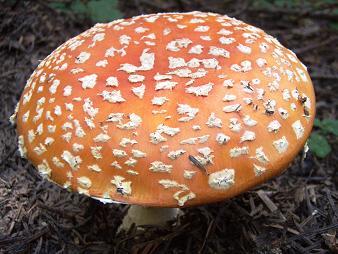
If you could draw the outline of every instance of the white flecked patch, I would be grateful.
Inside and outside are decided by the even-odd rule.
[[[226,135],[223,133],[219,133],[216,135],[216,139],[217,143],[219,143],[221,145],[228,143],[230,141],[230,137]]]
[[[165,80],[170,79],[168,80],[172,79],[172,75],[170,75],[164,74],[164,75],[157,73],[156,75],[155,73],[154,80],[156,81]]]
[[[180,144],[184,145],[185,144],[193,145],[198,143],[201,144],[205,143],[209,139],[210,135],[206,134],[208,135],[198,136],[200,137],[194,137],[182,140],[181,142],[180,140]]]
[[[189,179],[189,180],[193,178],[193,177],[197,172],[196,171],[188,170],[184,170],[184,174],[183,175],[185,179]]]
[[[105,133],[101,133],[99,134],[95,137],[94,137],[93,141],[96,142],[106,142],[111,139],[111,137]]]
[[[304,128],[301,123],[300,120],[298,120],[296,121],[292,124],[292,127],[297,139],[301,139],[303,137],[305,129],[304,131]]]
[[[119,144],[120,146],[125,147],[128,145],[133,145],[138,143],[136,140],[127,138],[123,137],[125,138],[122,138]]]
[[[77,64],[81,64],[85,62],[90,58],[91,54],[87,52],[82,52],[76,57],[75,62]]]
[[[83,160],[79,157],[81,156],[76,156],[72,155],[72,153],[66,150],[62,152],[61,158],[65,161],[66,161],[73,170],[78,170],[82,161]]]
[[[231,104],[233,105],[228,105],[223,107],[223,111],[226,113],[236,112],[240,111],[242,106],[240,105],[242,104]]]
[[[70,86],[65,86],[63,89],[63,96],[65,96],[66,97],[71,95],[72,93],[72,87]]]
[[[185,89],[186,93],[190,94],[194,94],[196,96],[208,96],[213,87],[214,84],[212,83],[208,83],[200,86],[192,86],[188,87]]]
[[[137,164],[137,160],[131,157],[129,157],[128,160],[127,160],[123,163],[128,166],[133,167]]]
[[[230,148],[229,154],[231,158],[235,158],[240,156],[243,155],[247,155],[249,152],[249,147],[245,146],[243,147],[235,147],[231,149]]]
[[[160,133],[164,133],[170,136],[173,136],[180,132],[180,128],[170,127],[163,124],[161,124],[157,126],[157,130],[156,131]]]
[[[94,158],[98,160],[103,158],[101,153],[102,147],[103,146],[93,146],[95,147],[90,147],[91,153]]]
[[[81,144],[75,143],[72,145],[72,149],[74,152],[78,152],[84,149],[84,146]]]
[[[216,117],[215,113],[213,111],[208,118],[207,122],[206,123],[207,126],[210,127],[215,127],[222,128],[222,120],[220,118]]]
[[[192,128],[195,132],[196,131],[201,130],[201,126],[199,125],[193,125]]]
[[[235,42],[236,40],[235,38],[231,37],[225,37],[223,36],[219,38],[219,42],[224,45],[229,45]]]
[[[191,105],[185,104],[178,104],[177,111],[179,115],[185,115],[185,116],[178,119],[179,122],[187,122],[195,118],[200,109],[189,106]]]
[[[164,81],[158,81],[156,84],[155,89],[156,91],[161,90],[171,90],[179,83],[175,82],[166,80]]]
[[[62,168],[66,165],[60,161],[58,157],[53,157],[52,160],[53,164],[57,167],[60,168]]]
[[[110,164],[110,165],[116,169],[121,170],[122,168],[120,164],[116,161],[114,161],[114,162]]]
[[[126,130],[131,130],[135,129],[140,126],[140,125],[142,122],[142,118],[138,115],[134,113],[132,113],[128,115],[128,116],[130,120],[126,123],[122,124],[123,123],[119,123],[117,126],[118,128]]]
[[[186,151],[182,149],[178,149],[180,150],[171,151],[168,153],[168,157],[173,160],[177,159],[178,158],[185,153],[186,153]]]
[[[52,84],[49,88],[49,92],[52,94],[55,94],[57,91],[57,89],[60,84],[60,80],[55,80],[57,79],[53,80]]]
[[[301,69],[297,67],[296,66],[296,70],[300,77],[303,82],[307,82],[308,80],[308,79],[305,72]]]
[[[132,153],[135,158],[145,158],[146,157],[146,153],[139,150],[133,149],[132,148]]]
[[[125,172],[131,175],[139,175],[139,172],[138,172],[134,170],[129,169]]]
[[[131,89],[134,94],[139,98],[142,99],[144,97],[145,89],[145,85],[143,84],[137,87],[132,87],[132,89]]]
[[[281,127],[281,124],[276,120],[274,120],[270,122],[267,127],[268,131],[271,132],[277,133]]]
[[[230,52],[223,48],[219,48],[214,46],[211,46],[209,49],[208,55],[209,54],[215,56],[221,56],[225,58],[230,58]]]
[[[51,175],[52,171],[47,161],[44,159],[41,164],[38,165],[37,168],[40,175],[45,178],[49,178]]]
[[[113,76],[111,76],[107,78],[106,81],[106,86],[114,87],[118,87],[119,83],[117,78]]]
[[[100,172],[103,170],[96,164],[92,164],[94,165],[90,165],[89,164],[88,169],[95,172]]]
[[[161,106],[166,102],[168,101],[168,98],[164,96],[162,97],[153,97],[151,101],[153,105],[156,105]]]
[[[40,156],[41,155],[47,151],[46,146],[41,143],[39,143],[39,145],[35,147],[33,148],[35,149],[33,149],[36,154]]]
[[[192,46],[189,50],[188,53],[191,54],[201,54],[203,51],[203,46],[201,45],[194,45],[196,46]]]
[[[121,176],[115,175],[113,180],[111,180],[111,182],[116,188],[116,192],[122,195],[131,195],[132,191],[131,186],[132,182],[130,181],[125,181],[125,178]]]
[[[87,189],[89,189],[90,188],[92,184],[91,180],[87,177],[86,176],[82,176],[77,178],[77,182],[80,186],[81,187]]]
[[[124,114],[125,113],[110,113],[108,116],[106,121],[108,122],[121,123],[122,123],[123,118]]]
[[[256,139],[256,136],[254,132],[250,131],[245,131],[241,137],[240,138],[240,143],[247,141],[252,141]]]
[[[253,119],[248,115],[245,115],[242,119],[245,125],[251,127],[257,125],[257,121]]]
[[[167,44],[166,49],[170,51],[176,52],[183,48],[187,48],[192,42],[190,39],[186,38],[182,38],[178,39],[171,41]]]
[[[288,111],[287,110],[283,108],[279,108],[278,110],[279,114],[280,115],[283,120],[284,118],[284,120],[288,118],[289,114],[288,116]]]
[[[237,132],[241,132],[240,131],[242,127],[241,126],[241,124],[237,118],[230,118],[229,121],[229,127],[231,131],[239,133]]]
[[[232,79],[227,79],[223,81],[223,86],[227,88],[232,88],[234,85],[235,81]]]
[[[108,65],[108,61],[105,59],[103,60],[101,60],[96,63],[95,66],[99,67],[103,67],[103,68],[107,66]]]
[[[199,32],[205,32],[209,31],[210,27],[208,26],[199,26],[195,28],[194,31]]]
[[[145,80],[145,76],[137,74],[131,74],[133,75],[129,75],[128,80],[133,83],[141,82]]]
[[[265,173],[266,172],[266,168],[264,167],[258,166],[260,165],[253,164],[253,168],[255,175],[255,176],[259,176]]]
[[[223,28],[217,32],[217,34],[227,36],[231,34],[233,34],[233,32]]]
[[[236,100],[237,96],[236,98],[236,95],[231,94],[227,94],[223,97],[223,101],[229,102],[232,101]]]
[[[169,66],[167,66],[171,69],[173,69],[187,66],[187,64],[183,58],[177,57],[179,58],[173,57],[168,56]]]
[[[291,95],[289,90],[288,89],[284,89],[282,92],[283,99],[286,101],[289,101],[291,99]]]
[[[153,172],[158,172],[171,173],[171,172],[173,168],[173,166],[171,165],[166,164],[160,161],[155,161],[150,163],[151,165],[152,166],[148,169]]]
[[[279,153],[281,154],[282,153],[286,152],[288,148],[288,142],[285,136],[281,137],[283,138],[273,141],[273,145],[278,152]]]
[[[256,159],[263,164],[267,164],[269,161],[268,157],[266,155],[263,150],[263,147],[260,147],[256,149],[256,153],[255,157],[252,157]]]
[[[119,158],[124,157],[128,156],[127,155],[127,153],[123,150],[117,149],[113,149],[113,151],[112,151],[114,156]]]
[[[101,92],[103,93],[97,94],[101,96],[102,96],[104,101],[107,101],[111,103],[119,103],[127,101],[122,97],[120,90],[116,90],[108,91],[105,90]]]
[[[172,188],[179,188],[180,190],[174,193],[173,198],[178,201],[178,205],[181,206],[183,206],[187,201],[196,197],[196,195],[192,192],[189,189],[185,184],[179,184],[178,182],[168,179],[161,179],[160,181],[159,179],[159,184],[161,184],[165,189]],[[187,192],[188,190],[188,193],[182,196],[181,195],[182,193]]]
[[[252,52],[251,48],[242,44],[238,44],[237,49],[241,52],[245,54],[251,54],[251,50]]]
[[[90,74],[92,75],[88,75],[78,79],[82,84],[81,84],[83,89],[85,89],[90,88],[90,89],[95,87],[98,75],[96,74]]]
[[[163,137],[165,136],[162,136],[160,132],[156,131],[152,133],[150,133],[149,137],[150,135],[150,142],[154,144],[156,144],[167,141],[167,138]]]
[[[224,169],[210,174],[208,179],[208,183],[211,188],[221,190],[225,190],[229,188],[233,185],[235,184],[235,170],[233,169]]]
[[[18,150],[20,154],[20,155],[22,158],[26,158],[27,154],[27,150],[24,143],[24,139],[23,135],[20,135],[18,138]]]

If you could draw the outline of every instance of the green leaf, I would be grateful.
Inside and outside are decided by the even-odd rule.
[[[51,8],[56,9],[62,11],[67,11],[67,10],[69,7],[70,6],[65,3],[59,2],[52,2],[48,4]]]
[[[338,30],[338,22],[337,21],[333,21],[329,23],[330,28],[332,28],[334,30]]]
[[[256,0],[258,1],[253,1],[253,5],[254,7],[263,8],[270,8],[273,4],[271,3],[267,0]]]
[[[115,19],[121,18],[122,16],[121,12],[118,9],[117,4],[117,0],[89,0],[87,6],[89,15],[93,21],[98,22],[106,22],[111,21]]]
[[[334,119],[324,119],[323,121],[322,119],[321,125],[321,129],[324,131],[329,132],[337,136],[338,136],[338,120]]]
[[[322,125],[320,120],[317,118],[315,118],[314,122],[314,126],[317,127],[321,128]]]
[[[310,149],[315,155],[316,156],[320,158],[324,158],[330,153],[332,149],[326,138],[322,135],[317,133],[312,133],[308,141],[308,144]]]
[[[62,11],[71,11],[75,13],[89,17],[92,21],[97,22],[106,22],[114,20],[122,17],[122,15],[118,8],[117,4],[117,0],[86,0],[88,1],[80,0],[74,0],[69,4],[53,2],[49,5],[52,7],[58,9]]]

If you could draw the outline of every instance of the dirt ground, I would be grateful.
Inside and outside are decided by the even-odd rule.
[[[333,151],[324,159],[318,159],[309,152],[303,161],[300,154],[286,173],[240,196],[220,203],[186,209],[179,221],[160,228],[147,227],[141,232],[132,228],[129,232],[117,233],[117,229],[128,207],[123,205],[104,205],[87,197],[68,192],[42,179],[29,162],[21,158],[17,152],[15,128],[8,121],[28,77],[37,64],[61,43],[92,25],[90,21],[70,14],[64,14],[51,8],[42,1],[0,1],[0,199],[0,253],[176,253],[270,253],[338,253],[337,233],[338,227],[338,172],[338,140],[328,135]],[[338,21],[338,15],[331,12],[338,4],[329,1],[316,5],[301,5],[297,7],[274,8],[270,6],[262,8],[250,1],[182,0],[171,1],[149,0],[120,1],[119,7],[126,17],[143,13],[196,10],[217,12],[229,15],[262,28],[279,39],[282,44],[293,50],[308,67],[314,83],[317,99],[317,118],[328,118],[337,119],[338,99],[338,29],[331,24]]]

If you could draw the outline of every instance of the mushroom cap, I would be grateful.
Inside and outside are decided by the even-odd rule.
[[[99,24],[64,43],[41,62],[28,81],[16,111],[12,119],[17,121],[19,152],[36,166],[41,175],[66,188],[101,200],[162,207],[190,206],[219,201],[239,194],[281,173],[303,147],[312,128],[315,111],[315,99],[313,87],[306,68],[291,51],[282,46],[277,40],[260,29],[230,17],[212,13],[192,12],[153,14],[124,19],[105,24]]]

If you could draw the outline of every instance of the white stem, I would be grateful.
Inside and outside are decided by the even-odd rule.
[[[167,221],[176,219],[177,215],[178,217],[179,209],[177,208],[164,208],[144,207],[136,205],[131,205],[119,229],[119,231],[122,229],[127,231],[134,222],[136,226],[149,225],[153,225],[164,226]]]

